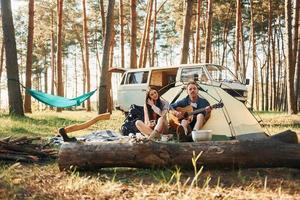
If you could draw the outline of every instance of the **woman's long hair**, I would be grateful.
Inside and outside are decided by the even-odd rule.
[[[158,91],[157,90],[153,88],[149,88],[146,94],[146,98],[145,101],[148,113],[149,119],[150,120],[157,120],[158,118],[156,113],[154,113],[153,109],[151,107],[147,102],[148,98],[151,99],[150,96],[150,92],[151,90],[155,90],[157,93],[158,94]],[[159,94],[158,97],[158,98],[155,104],[158,108],[162,109],[162,104]]]

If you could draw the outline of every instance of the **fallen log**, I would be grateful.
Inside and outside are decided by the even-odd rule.
[[[58,163],[60,170],[67,170],[74,167],[80,170],[91,170],[108,167],[132,167],[136,168],[171,167],[177,166],[184,168],[193,168],[192,159],[196,156],[201,153],[200,157],[197,161],[197,165],[203,165],[212,168],[244,168],[267,167],[285,167],[300,168],[300,144],[295,139],[298,135],[294,132],[288,131],[285,133],[281,133],[281,137],[271,137],[266,139],[253,141],[239,141],[235,140],[227,141],[207,141],[196,143],[192,142],[186,143],[182,143],[154,142],[146,139],[141,141],[130,139],[125,139],[115,142],[65,142],[60,148]],[[283,142],[290,137],[294,139],[288,139],[289,143]]]

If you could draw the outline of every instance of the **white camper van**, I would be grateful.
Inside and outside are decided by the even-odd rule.
[[[247,92],[246,83],[244,84],[239,81],[228,68],[219,65],[211,64],[187,64],[183,65],[168,67],[158,67],[134,69],[112,69],[111,72],[124,72],[117,92],[117,109],[127,112],[131,104],[144,105],[146,92],[149,87],[156,88],[161,95],[170,88],[180,84],[185,83],[191,80],[197,80],[205,84],[219,86],[231,95],[243,102],[245,102],[247,98]]]

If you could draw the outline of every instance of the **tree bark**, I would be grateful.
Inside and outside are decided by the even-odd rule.
[[[276,109],[277,95],[276,96],[277,91],[276,88],[277,90],[276,73],[276,57],[275,53],[276,55],[275,48],[275,33],[273,33],[271,38],[272,50],[272,83],[273,81],[272,86],[272,103],[271,108],[272,110]],[[272,32],[274,32],[273,30]]]
[[[0,82],[1,82],[3,71],[4,56],[4,44],[5,46],[4,41],[3,39],[2,42],[0,54]],[[1,97],[1,94],[0,96]],[[0,100],[1,102],[1,99]]]
[[[213,0],[208,0],[208,12],[207,10],[208,14],[206,30],[205,48],[205,62],[208,63],[210,62],[211,48],[211,38],[212,20],[213,15],[212,8]]]
[[[272,1],[270,0],[268,2],[268,44],[267,61],[265,81],[265,109],[263,110],[268,111],[269,109],[269,76],[270,72],[271,58],[271,51],[270,44],[271,46],[272,28],[271,24],[272,22]]]
[[[4,41],[3,39],[2,42],[0,56],[0,83],[2,80],[3,69],[4,57],[4,44],[5,46]],[[0,103],[2,99],[2,88],[0,88]],[[0,107],[1,109],[1,104]]]
[[[172,167],[193,168],[192,159],[201,154],[198,160],[196,160],[197,166],[203,165],[210,168],[241,168],[270,167],[291,167],[300,168],[300,145],[296,133],[291,131],[286,132],[266,139],[253,141],[239,141],[235,140],[227,141],[205,141],[197,143],[192,142],[184,143],[153,142],[148,140],[138,141],[133,139],[111,142],[96,142],[76,143],[78,142],[64,143],[61,147],[58,162],[60,170],[70,170],[72,166],[79,170],[90,170],[108,167],[127,167],[142,168],[165,167]]]
[[[137,19],[136,4],[136,0],[130,0],[131,14],[131,37],[130,35],[131,41],[130,39],[131,43],[130,58],[130,68],[135,69],[133,68],[137,68],[137,56],[136,52],[137,42],[136,43],[137,35]]]
[[[22,99],[19,82],[19,74],[16,44],[14,27],[12,14],[11,7],[11,0],[1,0],[2,25],[4,42],[5,46],[6,63],[7,79],[8,94],[9,104],[9,115],[15,115],[24,116],[23,104]]]
[[[241,12],[241,0],[236,0],[236,24],[235,41],[235,74],[237,78],[239,78],[240,66],[240,58],[239,54],[240,50],[240,30]]]
[[[84,61],[85,66],[86,76],[86,80],[87,92],[90,92],[90,76],[89,59],[89,55],[88,38],[88,29],[87,24],[86,7],[86,0],[82,0],[83,10],[83,23],[84,47],[84,51],[85,63]],[[87,99],[87,111],[91,111],[91,104],[90,99]]]
[[[64,96],[64,90],[62,76],[62,35],[63,15],[63,0],[57,0],[57,17],[58,23],[57,27],[58,31],[57,38],[57,76],[57,95],[60,96]],[[62,110],[62,108],[57,108],[57,112],[61,112]]]
[[[106,22],[105,18],[104,5],[103,0],[99,0],[100,7],[100,11],[102,24],[102,38],[104,38],[105,34],[105,26]]]
[[[51,94],[54,95],[55,93],[55,70],[56,72],[55,65],[55,47],[54,30],[54,24],[53,7],[51,10],[51,67],[52,71],[51,74],[52,72],[51,79]],[[54,107],[50,107],[51,111],[53,108]]]
[[[27,47],[26,69],[26,82],[25,84],[26,88],[31,88],[32,86],[31,78],[32,74],[32,59],[33,45],[34,25],[34,0],[29,0],[29,10],[28,28]],[[32,113],[31,104],[31,96],[27,93],[25,93],[24,108],[24,112],[27,113]]]
[[[151,20],[152,16],[153,0],[149,0],[149,7],[147,17],[147,22],[145,27],[145,31],[144,46],[143,50],[141,47],[141,51],[142,51],[140,55],[141,55],[139,65],[140,68],[144,68],[146,65],[147,58],[149,49],[149,38],[150,34]]]
[[[188,60],[189,53],[189,49],[190,33],[191,22],[192,18],[192,14],[193,0],[187,0],[187,4],[186,9],[184,23],[182,39],[182,46],[181,59],[180,63],[182,64],[186,64]]]
[[[197,18],[196,35],[196,44],[195,59],[195,63],[201,63],[201,44],[200,35],[201,19],[201,8],[202,0],[198,0],[197,3]]]
[[[155,63],[156,51],[155,52],[156,42],[156,30],[157,16],[158,12],[157,14],[157,0],[154,0],[154,12],[153,27],[153,31],[152,46],[152,50],[151,54],[152,54],[150,65],[152,67],[154,67]]]
[[[120,32],[120,45],[121,61],[121,68],[124,68],[125,67],[124,48],[124,24],[123,17],[124,19],[123,10],[123,0],[120,0],[119,14]]]
[[[108,101],[110,88],[109,88],[111,80],[107,77],[108,73],[109,61],[110,43],[113,38],[111,37],[113,26],[112,21],[113,23],[114,6],[115,2],[114,0],[110,0],[108,6],[108,8],[106,20],[106,28],[104,44],[104,49],[102,57],[102,65],[100,81],[99,90],[99,99],[98,97],[99,103],[98,114],[106,113],[108,109]]]
[[[256,100],[256,110],[258,110],[258,108],[259,96],[257,91],[258,85],[258,72],[257,63],[256,44],[256,39],[254,25],[253,1],[251,0],[250,1],[250,6],[251,24],[251,31],[252,49],[252,65],[253,69],[252,73],[252,85],[251,104],[251,109],[253,109],[254,100],[254,96]]]
[[[292,41],[293,43],[292,30],[292,21],[291,14],[290,14],[292,9],[291,0],[285,0],[285,13],[286,33],[286,41],[287,49],[286,47],[287,53],[286,65],[287,71],[287,96],[288,114],[297,114],[297,108],[295,102],[295,98],[294,84],[295,66],[293,63],[293,53],[292,48],[293,46]]]
[[[296,103],[296,108],[299,113],[300,107],[300,84],[300,52],[299,48],[300,44],[300,30],[299,32],[300,27],[299,25],[300,21],[299,17],[300,13],[300,4],[299,0],[295,0],[295,11],[294,30],[294,54],[295,62],[294,60],[295,66],[295,93],[296,99],[295,97]]]

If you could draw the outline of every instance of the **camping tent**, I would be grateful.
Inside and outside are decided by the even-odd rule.
[[[226,92],[220,87],[209,85],[203,84],[199,84],[200,89],[198,94],[207,100],[208,100],[211,105],[215,104],[221,101],[224,103],[224,107],[219,109],[212,110],[212,113],[210,118],[204,126],[203,129],[207,129],[212,130],[212,135],[225,135],[228,137],[235,137],[240,140],[247,139],[256,139],[263,138],[267,137],[260,125],[255,118],[243,103],[239,101]],[[186,86],[184,84],[180,84],[172,88],[162,95],[162,98],[170,102],[174,102],[174,97],[178,96],[175,102],[187,96]]]

